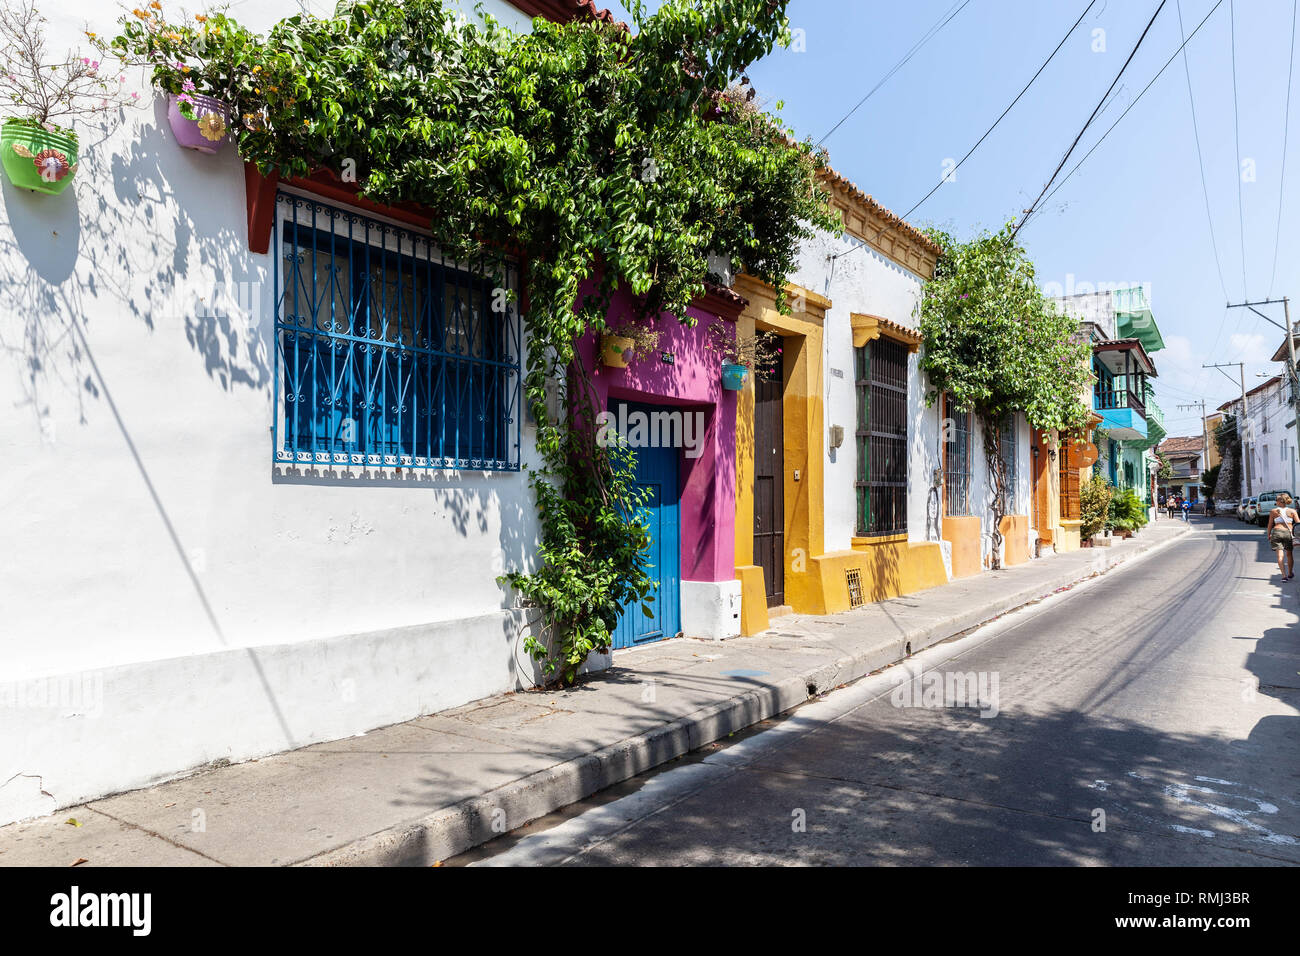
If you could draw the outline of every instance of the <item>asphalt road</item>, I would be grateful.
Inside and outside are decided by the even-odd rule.
[[[481,865],[755,865],[1036,865],[1300,865],[1300,580],[1282,584],[1261,531],[1229,518],[1193,518],[1194,533],[1130,565],[801,707],[791,715],[598,795],[453,861]]]

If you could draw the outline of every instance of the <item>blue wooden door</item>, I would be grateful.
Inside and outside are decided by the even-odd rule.
[[[640,512],[649,527],[649,547],[647,573],[658,586],[647,602],[655,614],[648,618],[637,601],[624,606],[613,636],[613,648],[627,648],[676,636],[680,629],[680,548],[678,470],[678,448],[636,447],[635,482],[650,493]],[[628,413],[638,410],[649,413],[653,408],[629,403]],[[618,417],[619,403],[611,402],[611,411]]]

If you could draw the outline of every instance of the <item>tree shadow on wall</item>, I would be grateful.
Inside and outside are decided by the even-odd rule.
[[[0,305],[12,321],[0,327],[0,348],[19,365],[25,393],[23,405],[30,409],[37,429],[56,403],[69,399],[77,402],[81,424],[88,424],[85,401],[99,399],[103,385],[90,376],[87,339],[116,335],[117,330],[95,326],[131,314],[156,335],[182,326],[188,343],[202,359],[207,375],[228,392],[237,386],[266,390],[272,377],[268,346],[274,297],[267,267],[249,267],[242,192],[227,166],[237,161],[232,150],[214,157],[179,148],[165,130],[165,109],[161,100],[155,102],[156,125],[141,125],[130,139],[111,135],[107,124],[84,136],[76,180],[59,196],[40,195],[3,183],[4,207],[11,235],[0,234]],[[207,218],[194,210],[173,184],[180,184],[190,196],[201,195]],[[213,189],[227,189],[231,195],[213,197]]]

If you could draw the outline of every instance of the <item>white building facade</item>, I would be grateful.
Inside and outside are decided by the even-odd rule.
[[[495,577],[530,565],[537,540],[536,508],[523,471],[533,460],[533,431],[520,410],[518,365],[523,347],[518,315],[485,312],[475,267],[438,260],[415,226],[287,185],[277,191],[265,251],[252,249],[250,181],[233,147],[211,156],[179,148],[169,132],[165,103],[134,70],[127,78],[146,106],[103,128],[80,126],[81,164],[72,187],[55,197],[4,184],[0,219],[0,402],[0,441],[9,464],[0,473],[8,561],[0,582],[0,823],[29,817],[218,761],[236,761],[347,736],[531,683],[521,614]],[[404,262],[439,271],[469,351],[455,372],[463,383],[492,365],[495,377],[469,385],[463,413],[431,421],[381,380],[404,381],[397,349],[374,351],[370,376],[357,375],[342,401],[327,409],[331,357],[315,342],[323,322],[341,322],[357,289],[326,289],[325,266],[345,276],[341,247],[369,260],[396,296]],[[117,10],[78,0],[45,10],[49,49],[84,47],[84,28],[112,36]],[[301,9],[291,0],[272,0],[238,11],[249,27],[262,30]],[[514,29],[528,29],[528,13],[497,0],[484,6]],[[391,331],[402,325],[400,309],[385,306]],[[320,444],[350,430],[350,444]]]

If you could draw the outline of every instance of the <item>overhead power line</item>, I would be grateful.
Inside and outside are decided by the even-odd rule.
[[[1204,168],[1203,151],[1199,135],[1199,124],[1196,112],[1193,87],[1190,75],[1189,59],[1184,48],[1188,38],[1184,37],[1182,57],[1187,87],[1203,197],[1206,212],[1211,244],[1216,266],[1216,272],[1225,301],[1229,299],[1222,267],[1222,259],[1217,243],[1217,239],[1208,192],[1208,186]],[[1216,331],[1214,343],[1208,354],[1217,354],[1217,347],[1222,338],[1228,315],[1226,308]],[[1185,34],[1181,13],[1181,4],[1180,0],[1177,5],[1179,19],[1180,35]],[[1203,382],[1205,373],[1203,368],[1198,375],[1196,382],[1197,388]],[[1212,14],[1219,4],[1209,12]]]
[[[1075,165],[1070,171],[1039,203],[1033,215],[1041,215],[1041,210],[1045,205],[1066,183],[1072,177],[1152,86],[1196,34],[1215,11],[1222,4],[1223,0],[1219,0],[1191,33],[1185,37],[1180,45],[1146,85],[1131,101],[1120,115]]]
[[[898,218],[897,222],[904,222],[922,205],[937,192],[988,137],[1039,77],[1095,4],[1097,0],[1090,0],[1087,6],[1026,84],[1011,102],[965,154],[928,193]],[[832,261],[861,249],[862,245],[857,245],[832,257]],[[885,225],[877,234],[876,241],[882,236],[897,223]]]
[[[1103,96],[1088,118],[1035,200],[1023,213],[1019,223],[1011,230],[1013,238],[1045,196],[1087,130],[1107,101],[1110,95],[1136,54],[1167,1],[1161,1],[1133,48]]]
[[[1211,242],[1216,264],[1216,269],[1225,301],[1229,298],[1222,270],[1221,259],[1217,244],[1208,192],[1208,187],[1204,169],[1203,152],[1199,135],[1199,127],[1195,108],[1193,88],[1190,76],[1190,68],[1185,48],[1188,38],[1185,32],[1181,15],[1181,4],[1179,0],[1177,7],[1180,31],[1183,42],[1179,49],[1182,53],[1184,69],[1187,84],[1198,163]],[[1220,5],[1221,1],[1210,11],[1211,15]],[[1221,323],[1220,333],[1223,327]]]
[[[1234,137],[1236,149],[1236,167],[1235,171],[1239,218],[1239,228],[1243,289],[1243,296],[1248,298],[1249,288],[1247,277],[1247,266],[1244,239],[1244,207],[1242,195],[1242,176],[1239,127],[1238,88],[1235,52],[1235,0],[1229,0],[1230,12],[1230,38],[1233,87],[1234,125]]]
[[[1286,102],[1284,113],[1284,132],[1279,190],[1279,203],[1275,241],[1275,250],[1269,286],[1268,297],[1272,298],[1272,292],[1275,280],[1280,246],[1280,231],[1284,208],[1286,163],[1289,128],[1290,103],[1295,52],[1296,22],[1297,16],[1297,1],[1293,0],[1293,10]]]
[[[821,145],[849,119],[862,106],[931,39],[964,10],[971,0],[963,0],[949,9],[929,29],[883,77],[819,140],[817,146]]]

